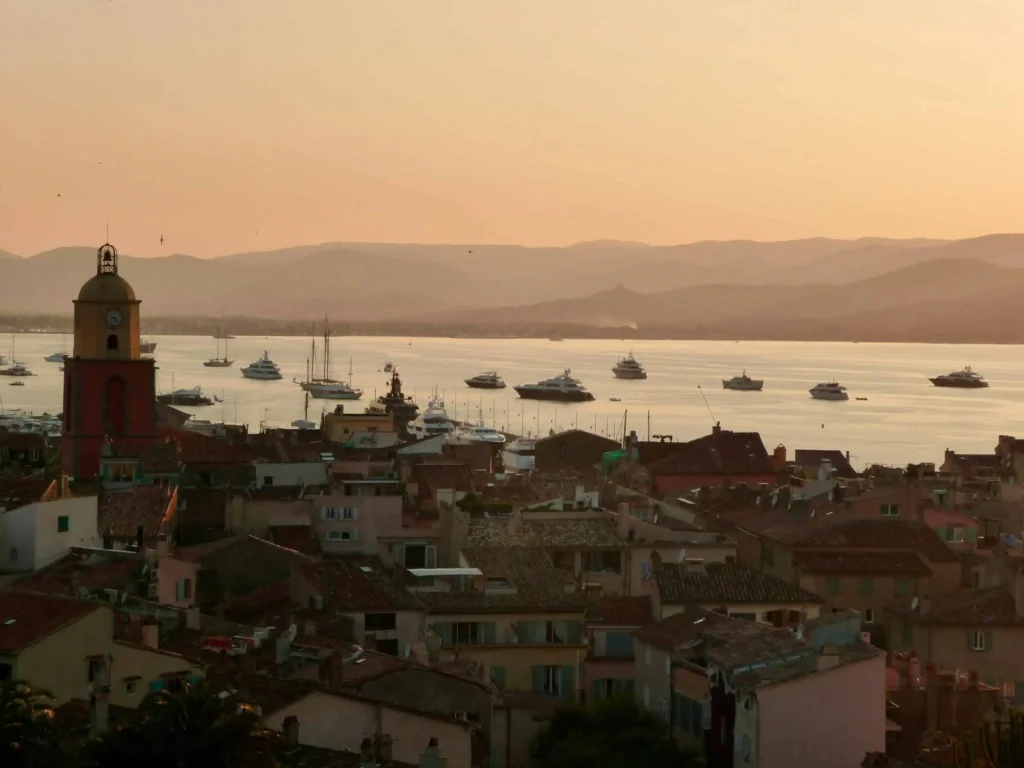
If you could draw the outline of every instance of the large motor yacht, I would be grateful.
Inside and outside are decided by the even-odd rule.
[[[974,372],[969,365],[961,371],[953,372],[946,375],[933,377],[929,379],[935,386],[940,387],[965,388],[985,388],[990,385],[982,376]]]
[[[501,454],[506,472],[532,472],[535,465],[535,439],[527,437],[520,437],[510,443],[506,444]]]
[[[413,420],[407,427],[407,431],[410,436],[417,438],[424,438],[436,435],[450,435],[457,427],[447,413],[443,400],[433,397],[428,403],[425,411]]]
[[[140,343],[140,354],[150,354],[154,353],[157,345],[157,343],[146,339],[142,339]]]
[[[751,379],[744,370],[740,376],[735,376],[731,379],[722,381],[723,388],[732,390],[743,391],[762,391],[764,382],[763,380]]]
[[[9,367],[0,370],[0,375],[11,377],[28,377],[36,375],[22,363],[15,363]]]
[[[565,369],[562,375],[535,384],[519,385],[514,388],[518,395],[524,399],[550,400],[564,402],[581,402],[594,400],[594,396],[582,385],[580,381],[572,377],[570,369]]]
[[[413,400],[402,392],[401,381],[397,368],[393,367],[388,391],[383,395],[377,397],[366,409],[366,413],[381,415],[389,413],[393,415],[396,430],[400,432],[418,415],[419,407]]]
[[[201,388],[197,387],[185,389],[179,389],[169,393],[158,395],[156,398],[158,402],[174,406],[179,405],[189,407],[212,405],[215,401],[204,395]]]
[[[628,356],[621,359],[618,362],[612,369],[614,376],[621,379],[647,379],[647,373],[642,365],[635,358],[631,351]]]
[[[279,367],[270,359],[267,350],[260,359],[246,366],[241,369],[242,376],[249,379],[270,380],[279,380],[283,378]]]
[[[849,399],[848,393],[845,387],[841,386],[838,382],[833,381],[828,383],[819,383],[809,391],[812,398],[821,400],[844,401]]]
[[[458,426],[450,437],[449,442],[457,444],[466,444],[485,443],[495,445],[505,444],[505,436],[494,428],[486,426],[481,418],[475,425],[463,424]]]
[[[492,370],[484,372],[465,380],[465,382],[470,388],[493,389],[501,389],[506,387],[506,384],[496,370]]]

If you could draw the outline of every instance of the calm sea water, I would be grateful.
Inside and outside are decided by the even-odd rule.
[[[670,434],[678,441],[706,434],[715,419],[726,429],[759,431],[769,450],[781,442],[789,448],[832,448],[851,452],[853,464],[941,461],[945,447],[965,452],[991,452],[998,434],[1024,434],[1024,357],[1016,346],[750,342],[566,340],[485,340],[430,338],[340,337],[332,340],[333,377],[346,379],[351,355],[354,386],[364,388],[363,404],[385,389],[390,376],[381,370],[388,359],[398,366],[407,392],[423,407],[434,388],[444,397],[450,414],[462,419],[479,417],[511,432],[536,434],[575,426],[614,436],[621,435],[624,418],[639,435]],[[215,354],[215,342],[211,337],[155,336],[159,390],[197,386],[224,399],[223,404],[189,410],[202,419],[282,427],[303,416],[304,395],[291,378],[303,379],[310,341],[299,338],[239,338],[230,342],[229,356],[237,362],[231,369],[206,369],[201,363]],[[62,378],[58,364],[46,363],[42,357],[62,349],[61,335],[19,335],[16,356],[38,374],[17,388],[0,379],[0,398],[5,408],[58,412],[61,407]],[[560,405],[519,400],[510,386],[551,377],[567,367],[595,394],[594,403]],[[934,388],[925,377],[960,369],[968,363],[988,379],[992,387],[975,391]],[[239,370],[267,350],[286,378],[275,382],[243,380]],[[615,380],[609,368],[631,348],[650,373],[646,381]],[[468,389],[462,380],[488,368],[497,368],[510,387],[496,394]],[[849,388],[851,400],[837,403],[811,400],[807,389],[833,377]],[[723,391],[721,381],[745,370],[753,377],[766,379],[763,393]],[[313,421],[335,402],[310,400],[309,415]],[[0,352],[10,358],[10,337],[0,339]],[[361,404],[346,402],[346,409],[361,409]]]

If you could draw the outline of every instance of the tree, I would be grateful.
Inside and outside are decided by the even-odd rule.
[[[681,748],[673,739],[666,723],[628,697],[614,697],[589,708],[573,705],[559,708],[552,716],[547,727],[535,737],[532,747],[533,765],[537,768],[698,768],[704,764],[698,752],[691,748]]]
[[[264,728],[257,714],[232,696],[221,697],[201,685],[193,687],[188,686],[181,693],[155,692],[147,696],[140,706],[138,720],[124,728],[110,732],[92,741],[85,749],[87,766],[144,765],[148,768],[227,768],[235,766],[272,766],[276,764],[272,754],[278,735]]]
[[[0,682],[0,766],[15,768],[44,768],[63,764],[57,730],[54,723],[53,696],[46,691],[34,688],[24,680]]]

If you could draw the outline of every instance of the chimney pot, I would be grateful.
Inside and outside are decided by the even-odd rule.
[[[155,622],[145,622],[141,627],[141,636],[142,644],[148,648],[159,649],[159,639],[160,625]]]
[[[90,700],[90,732],[92,736],[97,736],[107,731],[109,727],[109,698],[110,690],[109,686],[102,686],[93,695]]]
[[[283,732],[285,744],[289,746],[295,746],[299,745],[299,722],[297,716],[293,715],[288,715],[283,722]]]
[[[378,744],[378,758],[381,763],[389,763],[393,758],[393,738],[388,734],[383,734],[379,737]]]

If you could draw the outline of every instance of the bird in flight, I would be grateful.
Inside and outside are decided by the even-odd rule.
[[[160,241],[161,246],[164,242],[164,238],[161,234]]]

